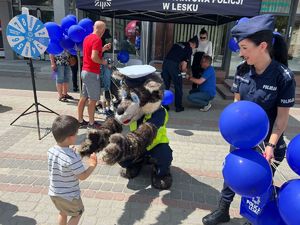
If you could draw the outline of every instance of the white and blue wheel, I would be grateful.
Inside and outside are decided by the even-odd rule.
[[[21,14],[11,19],[7,27],[6,34],[9,43],[13,50],[18,54],[24,57],[32,58],[36,58],[45,52],[48,46],[50,41],[49,37],[48,32],[43,23],[35,17],[25,14]]]

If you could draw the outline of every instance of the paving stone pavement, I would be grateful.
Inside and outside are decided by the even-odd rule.
[[[223,160],[228,153],[228,145],[221,136],[218,130],[218,119],[221,112],[231,101],[226,101],[217,96],[210,111],[204,113],[186,103],[186,110],[181,113],[176,113],[171,109],[168,131],[174,159],[172,169],[174,184],[170,190],[159,191],[150,187],[150,168],[146,166],[137,178],[129,181],[119,176],[120,166],[108,166],[103,163],[99,154],[99,163],[91,177],[80,183],[85,209],[80,224],[96,225],[100,224],[111,225],[117,224],[124,225],[139,224],[144,225],[175,224],[202,224],[201,218],[217,206],[220,190],[223,182],[221,173]],[[55,143],[51,133],[41,140],[38,140],[35,114],[28,115],[19,119],[13,126],[8,125],[28,107],[33,103],[32,91],[11,89],[0,89],[0,157],[0,224],[6,225],[19,224],[25,225],[42,224],[57,224],[57,212],[48,196],[47,150]],[[37,93],[39,102],[60,114],[68,114],[76,116],[77,101],[66,103],[58,102],[56,92],[41,91]],[[298,105],[292,110],[286,137],[287,142],[300,131],[300,109]],[[233,225],[243,224],[245,220],[239,215],[239,199],[238,195],[234,201],[230,212],[233,219],[227,225]],[[48,132],[56,115],[47,113],[40,113],[40,119],[43,135]],[[279,169],[288,180],[296,176],[289,168],[286,162],[282,162]],[[86,130],[81,129],[78,138],[78,144],[84,139]],[[283,180],[278,172],[275,177],[275,183],[282,184]],[[103,121],[105,118],[101,115],[97,115],[97,120]],[[71,94],[78,98],[78,94]]]

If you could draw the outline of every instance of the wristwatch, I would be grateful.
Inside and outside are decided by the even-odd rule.
[[[265,146],[269,146],[273,148],[274,150],[276,147],[277,146],[269,142],[267,142],[266,141]]]

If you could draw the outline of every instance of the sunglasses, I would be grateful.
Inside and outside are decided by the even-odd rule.
[[[200,35],[200,39],[206,39],[206,37],[201,36],[203,37],[201,37]]]

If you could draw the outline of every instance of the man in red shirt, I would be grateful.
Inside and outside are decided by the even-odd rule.
[[[101,38],[105,31],[106,26],[103,21],[97,21],[94,25],[94,29],[93,33],[89,35],[84,39],[83,46],[83,66],[81,76],[83,84],[82,89],[82,94],[78,104],[78,119],[81,127],[88,125],[88,128],[97,128],[99,125],[96,124],[94,119],[95,107],[96,103],[99,99],[100,95],[100,83],[99,79],[100,69],[100,64],[106,65],[107,64],[106,60],[102,59],[102,52],[111,49],[111,43],[105,44],[102,49],[102,43]],[[89,123],[83,119],[83,113],[85,105],[88,99],[88,107]]]

